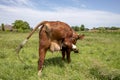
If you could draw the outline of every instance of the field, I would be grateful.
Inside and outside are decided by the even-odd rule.
[[[79,40],[77,43],[77,47],[79,48],[80,52],[77,54],[76,54],[72,52],[71,55],[72,62],[69,64],[68,65],[67,61],[62,61],[61,58],[61,53],[59,52],[52,53],[48,51],[46,57],[42,74],[41,78],[38,77],[37,72],[38,51],[38,40],[39,42],[38,36],[38,32],[37,32],[32,36],[28,42],[20,52],[20,56],[24,62],[23,64],[18,58],[15,52],[15,48],[23,41],[28,34],[28,33],[8,32],[0,32],[0,80],[47,80],[120,80],[120,32],[108,32],[103,33],[95,32],[80,32],[78,33],[83,33],[85,34],[85,38],[83,40]]]

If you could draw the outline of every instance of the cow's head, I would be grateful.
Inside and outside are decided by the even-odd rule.
[[[81,35],[75,32],[74,32],[71,38],[65,38],[63,43],[62,46],[63,47],[67,47],[68,48],[73,50],[71,51],[75,51],[73,52],[78,53],[79,51],[79,50],[76,45],[77,41],[78,40],[82,40],[83,39],[85,35],[83,34]]]
[[[73,51],[76,53],[80,52],[79,51],[76,46],[77,40],[82,40],[83,39],[85,35],[83,34],[81,35],[75,32],[74,31],[72,38],[71,39],[73,46]]]
[[[72,43],[75,44],[76,44],[77,40],[82,40],[83,39],[85,35],[84,34],[80,35],[81,34],[74,33],[71,39],[72,39]]]

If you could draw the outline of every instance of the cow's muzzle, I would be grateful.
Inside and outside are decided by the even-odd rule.
[[[73,49],[74,53],[79,53],[79,49],[74,49],[74,51]]]
[[[76,45],[72,44],[72,49],[74,52],[75,53],[79,53],[79,49],[77,49]]]

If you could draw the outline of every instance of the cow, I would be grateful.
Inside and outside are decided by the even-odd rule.
[[[77,40],[80,39],[81,39],[85,36],[84,35],[80,35],[75,32],[69,25],[63,22],[59,21],[42,21],[44,22],[40,22],[32,31],[26,38],[17,48],[17,50],[16,48],[18,54],[20,50],[32,35],[40,26],[39,37],[39,53],[38,68],[38,75],[42,74],[41,73],[44,62],[45,57],[47,50],[50,50],[51,52],[58,51],[62,51],[62,59],[65,60],[65,55],[67,58],[68,64],[71,60],[70,57],[70,53],[71,51],[78,52],[76,45],[75,45]]]

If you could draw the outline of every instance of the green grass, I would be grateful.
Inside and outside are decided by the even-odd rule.
[[[61,57],[61,53],[59,52],[52,53],[48,51],[46,55],[46,57],[42,74],[41,78],[38,77],[37,72],[38,50],[38,40],[39,42],[38,36],[38,32],[37,32],[32,36],[28,42],[20,52],[20,55],[25,64],[21,63],[16,54],[14,50],[25,38],[28,34],[29,33],[6,32],[0,32],[0,80],[46,80],[120,80],[120,32],[104,33],[81,32],[80,33],[85,33],[85,37],[84,39],[77,42],[77,46],[79,49],[79,54],[76,54],[72,52],[71,55],[72,62],[69,64],[68,65],[67,61],[62,61]]]

